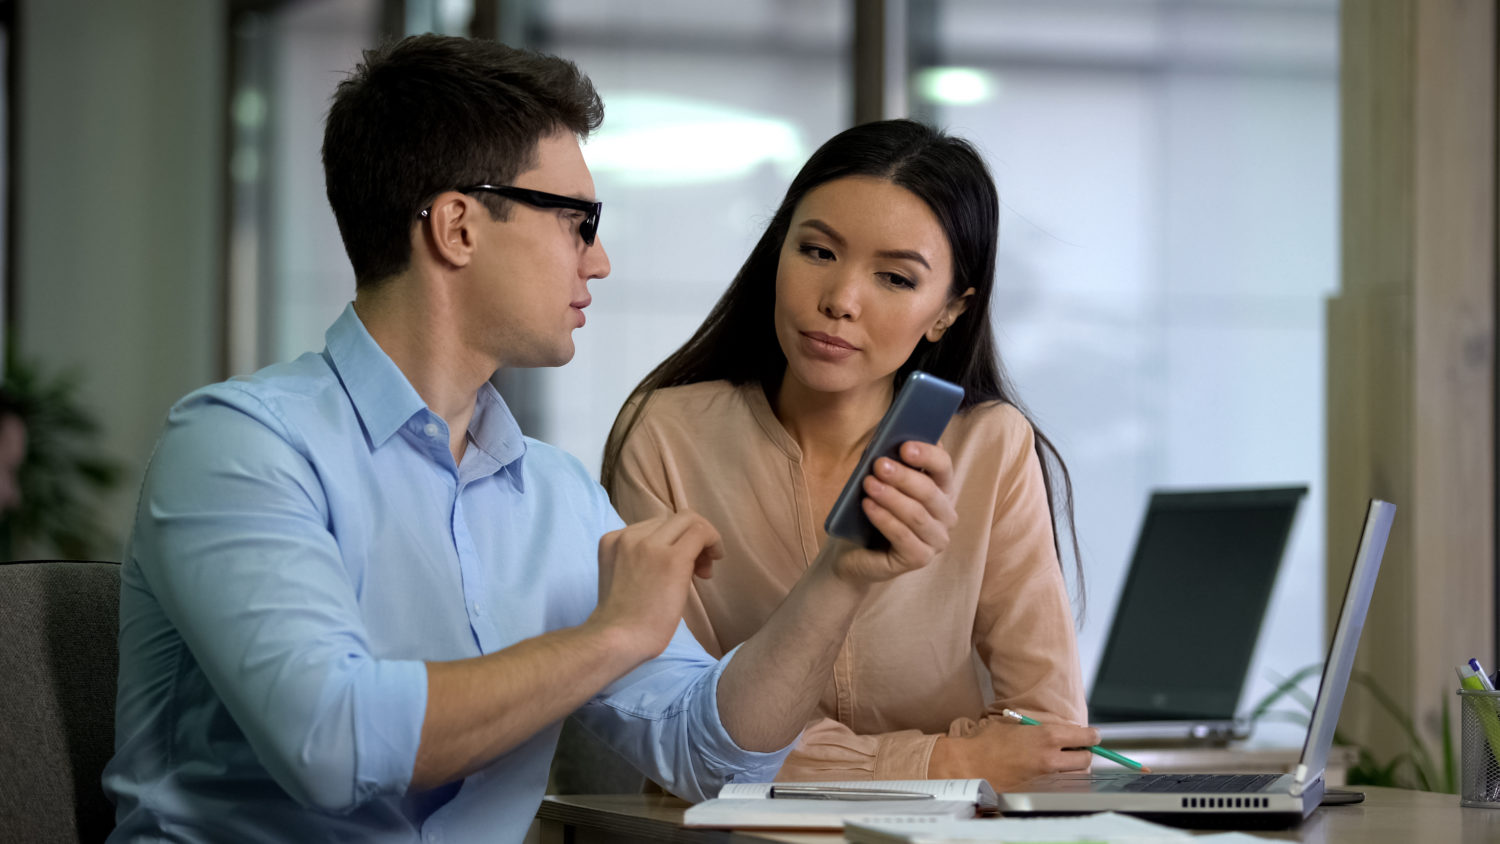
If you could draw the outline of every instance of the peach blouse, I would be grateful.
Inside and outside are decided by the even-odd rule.
[[[1086,710],[1071,609],[1053,543],[1047,501],[1032,428],[1014,407],[993,402],[956,415],[940,440],[954,462],[958,519],[948,549],[926,567],[874,587],[854,620],[821,699],[821,718],[809,724],[777,778],[787,781],[925,778],[932,747],[940,735],[964,736],[1007,706],[1045,720],[1086,721]],[[696,581],[685,614],[687,625],[710,654],[721,656],[756,632],[811,564],[826,536],[811,510],[799,446],[776,418],[761,387],[717,381],[657,390],[623,448],[614,503],[627,523],[687,508],[703,514],[722,534],[726,552],[710,579]]]

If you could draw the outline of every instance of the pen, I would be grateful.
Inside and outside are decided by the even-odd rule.
[[[1495,691],[1496,689],[1488,674],[1484,670],[1482,666],[1477,659],[1472,658],[1468,660],[1469,667],[1474,671],[1483,687],[1487,691]],[[1462,673],[1459,678],[1462,680]]]
[[[1500,713],[1496,712],[1495,701],[1478,700],[1473,702],[1472,710],[1477,717],[1495,758],[1500,760]],[[1462,688],[1474,692],[1482,692],[1493,691],[1493,686],[1475,658],[1470,660],[1466,664],[1455,667]]]
[[[1150,773],[1150,769],[1141,763],[1101,746],[1095,745],[1087,748],[1093,753],[1100,756],[1141,772]],[[1002,714],[1007,717],[1015,720],[1024,725],[1041,725],[1036,720],[1009,709],[1003,709]]]
[[[769,797],[785,799],[848,800],[859,801],[892,800],[926,800],[935,799],[932,794],[910,791],[824,786],[773,785],[769,792]]]

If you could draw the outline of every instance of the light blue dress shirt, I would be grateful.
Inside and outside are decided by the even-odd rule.
[[[574,457],[523,435],[497,392],[487,384],[479,395],[463,460],[454,466],[445,421],[432,413],[349,307],[327,332],[325,351],[196,391],[173,408],[147,473],[122,574],[116,752],[102,779],[118,810],[114,841],[143,838],[191,841],[520,841],[542,796],[559,726],[551,726],[465,780],[434,791],[407,794],[426,706],[425,661],[476,657],[587,619],[597,600],[597,543],[603,533],[622,526],[603,492]],[[715,683],[732,654],[715,662],[681,625],[666,652],[600,692],[578,714],[581,721],[674,793],[700,800],[731,780],[770,780],[789,749],[764,755],[739,749],[718,720]]]

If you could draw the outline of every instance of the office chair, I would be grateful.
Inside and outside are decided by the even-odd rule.
[[[90,842],[103,840],[114,826],[114,808],[102,791],[99,776],[113,752],[113,728],[118,664],[117,639],[120,566],[116,563],[57,561],[0,563],[0,842]]]

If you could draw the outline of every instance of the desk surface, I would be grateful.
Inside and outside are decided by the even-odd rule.
[[[1456,842],[1460,844],[1491,844],[1500,840],[1500,810],[1459,807],[1458,796],[1375,787],[1358,787],[1368,794],[1364,804],[1322,807],[1294,830],[1251,832],[1258,837],[1322,844],[1408,844],[1412,842]],[[686,829],[678,826],[686,802],[664,795],[548,795],[538,810],[543,842],[568,840],[582,844],[591,841],[662,841],[722,844],[754,844],[758,842],[794,842],[798,844],[829,844],[843,840],[839,833],[771,833]]]

